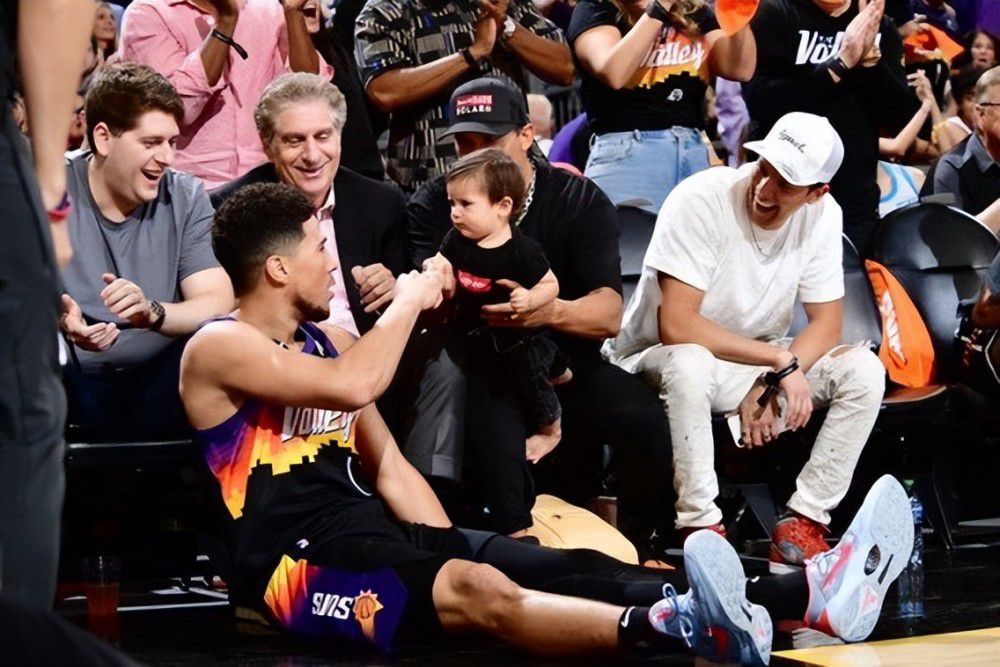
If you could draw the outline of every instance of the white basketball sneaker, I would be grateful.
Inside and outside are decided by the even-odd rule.
[[[805,569],[810,593],[810,598],[805,620],[808,626],[851,642],[865,640],[876,625],[887,590],[906,566],[913,548],[914,528],[909,500],[902,486],[891,475],[884,475],[871,487],[861,507],[840,541],[834,548],[807,561]]]
[[[761,666],[769,663],[773,631],[770,615],[764,607],[750,603],[746,597],[746,579],[742,564],[735,551],[725,538],[711,530],[701,530],[690,535],[684,543],[684,563],[693,598],[691,606],[696,617],[694,649],[697,654],[711,661]]]

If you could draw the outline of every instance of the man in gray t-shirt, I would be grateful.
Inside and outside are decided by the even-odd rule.
[[[177,93],[164,78],[146,67],[127,62],[104,69],[94,82],[86,102],[89,141],[93,151],[67,160],[67,187],[74,204],[68,228],[75,249],[73,260],[63,271],[64,287],[62,329],[73,343],[73,360],[66,371],[71,407],[70,423],[92,427],[94,437],[123,438],[178,436],[185,428],[177,392],[178,365],[184,340],[204,321],[230,311],[234,299],[230,282],[210,247],[213,209],[200,179],[171,169],[183,107]]]

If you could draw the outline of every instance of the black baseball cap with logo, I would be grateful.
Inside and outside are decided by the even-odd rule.
[[[448,109],[450,126],[441,136],[449,136],[457,133],[472,132],[496,136],[501,136],[529,124],[526,99],[522,91],[503,80],[493,77],[481,77],[459,86],[451,96]]]

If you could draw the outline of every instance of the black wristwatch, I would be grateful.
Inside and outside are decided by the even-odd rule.
[[[165,322],[166,313],[164,307],[158,301],[152,300],[149,303],[150,312],[153,320],[150,326],[148,327],[150,331],[159,331]]]

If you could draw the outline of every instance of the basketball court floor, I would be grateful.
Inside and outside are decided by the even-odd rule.
[[[443,643],[414,646],[390,657],[361,650],[300,642],[234,620],[223,593],[206,587],[203,582],[174,580],[151,582],[142,590],[126,588],[121,594],[119,646],[134,659],[150,665],[395,665],[475,665],[482,667],[505,665],[604,665],[625,663],[624,659],[596,656],[590,660],[536,658],[489,640],[476,637],[449,638]],[[898,618],[895,589],[890,589],[880,622],[866,643],[795,650],[789,634],[776,633],[772,666],[857,666],[1000,667],[1000,545],[963,547],[950,554],[942,548],[930,547],[926,554],[925,587],[926,617],[915,620]],[[59,604],[58,613],[83,625],[86,621],[86,602],[72,597]],[[682,654],[633,661],[642,664],[678,665],[709,664]],[[760,562],[746,561],[749,575],[760,571]]]

